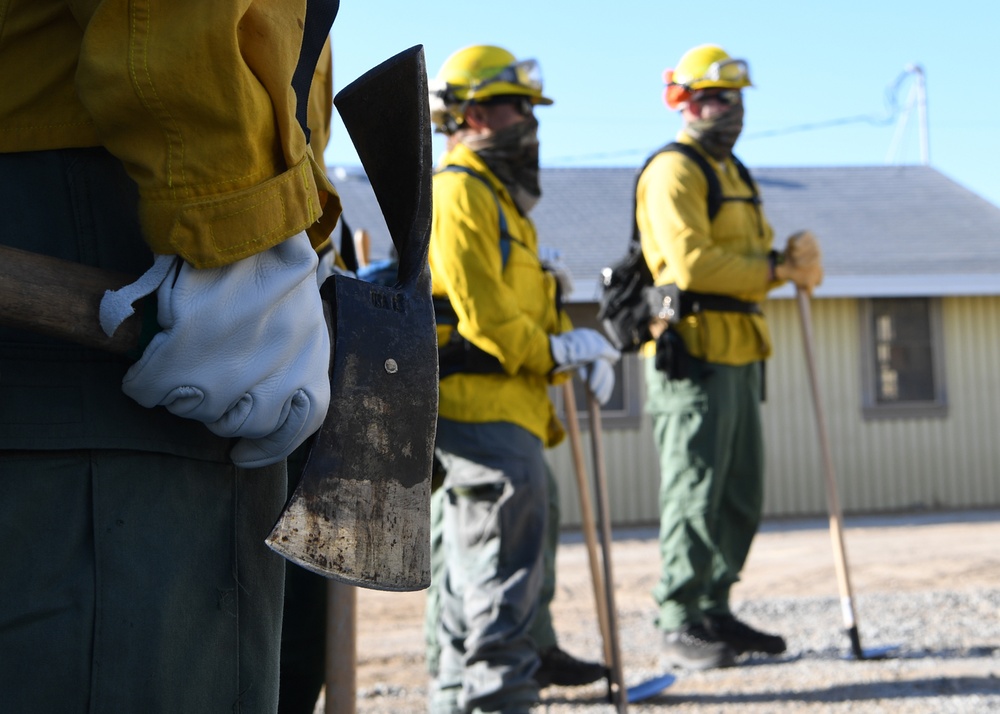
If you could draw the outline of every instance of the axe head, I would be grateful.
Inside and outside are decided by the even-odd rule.
[[[417,590],[430,583],[429,498],[438,402],[437,344],[427,254],[430,229],[430,126],[423,52],[419,45],[381,64],[338,93],[335,103],[358,150],[400,258],[397,284],[389,288],[334,274],[321,288],[333,345],[330,410],[314,441],[299,484],[266,542],[270,547],[305,568],[352,585],[384,590]]]

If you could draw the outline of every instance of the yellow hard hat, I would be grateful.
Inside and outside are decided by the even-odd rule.
[[[723,49],[716,45],[706,44],[694,47],[683,54],[675,68],[666,70],[663,75],[667,85],[665,96],[668,106],[675,108],[689,99],[692,92],[706,88],[739,89],[751,86],[748,63],[742,59],[734,59]]]
[[[542,95],[542,82],[541,71],[537,61],[532,59],[520,61],[510,52],[500,47],[488,45],[475,45],[458,50],[445,60],[435,80],[429,82],[432,119],[439,130],[450,134],[464,119],[465,108],[471,103],[484,103],[494,98],[506,96],[523,97],[535,105],[550,105],[554,101]]]

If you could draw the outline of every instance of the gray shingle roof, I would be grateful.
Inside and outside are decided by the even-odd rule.
[[[1000,209],[928,166],[872,166],[858,167],[751,169],[761,189],[765,213],[774,227],[778,248],[793,231],[808,227],[818,235],[823,249],[826,277],[817,297],[861,297],[923,295],[1000,294]],[[542,243],[560,249],[576,281],[572,301],[587,302],[597,298],[599,270],[624,254],[630,232],[634,168],[543,168],[541,178],[544,196],[532,214]],[[390,240],[367,179],[361,170],[334,169],[331,176],[344,202],[346,221],[353,228],[364,227],[372,234],[372,259],[388,256]],[[790,296],[793,292],[786,287],[772,296]]]

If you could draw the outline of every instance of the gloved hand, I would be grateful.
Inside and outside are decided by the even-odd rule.
[[[791,236],[783,254],[783,261],[775,267],[774,274],[777,279],[792,282],[807,293],[811,295],[814,289],[822,283],[823,271],[819,246],[815,237],[810,231],[802,231]]]
[[[553,275],[559,284],[561,294],[565,297],[569,296],[573,290],[573,281],[572,276],[568,267],[562,260],[561,251],[558,249],[540,245],[538,248],[538,257],[543,269]]]
[[[791,235],[788,239],[785,251],[786,260],[791,262],[798,267],[806,268],[821,264],[821,251],[815,235],[811,231],[805,230]]]
[[[157,289],[158,320],[162,330],[152,340],[139,361],[128,370],[123,381],[123,391],[146,408],[161,405],[176,415],[204,422],[217,436],[241,438],[230,455],[236,465],[251,468],[272,464],[287,456],[321,425],[330,402],[329,370],[331,347],[316,282],[317,256],[303,232],[264,252],[218,269],[195,269],[177,257],[175,267]]]
[[[606,405],[612,395],[615,383],[615,373],[612,363],[605,360],[600,359],[580,368],[581,374],[593,394],[601,406]]]
[[[604,360],[612,364],[620,358],[620,354],[601,333],[589,328],[576,328],[567,332],[549,336],[551,353],[556,366],[556,372],[579,367],[597,360]]]
[[[556,335],[550,335],[550,346],[557,371],[575,368],[579,368],[590,389],[601,405],[606,404],[613,391],[615,379],[613,365],[620,358],[620,354],[601,333],[589,328],[577,328],[568,332]]]

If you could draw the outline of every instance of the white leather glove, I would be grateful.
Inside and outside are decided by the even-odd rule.
[[[615,383],[615,374],[613,364],[605,360],[600,359],[580,368],[581,374],[593,394],[601,406],[606,405],[612,395]]]
[[[551,353],[556,366],[557,372],[580,367],[600,359],[613,364],[620,358],[620,353],[602,334],[595,330],[587,328],[576,328],[568,332],[549,336]]]
[[[221,268],[196,269],[179,259],[157,289],[158,319],[162,331],[154,337],[138,362],[129,369],[123,381],[123,391],[145,407],[163,406],[176,415],[204,422],[218,436],[240,438],[230,456],[237,466],[252,468],[269,465],[286,457],[322,424],[330,402],[329,370],[331,347],[316,282],[317,257],[305,233],[299,233],[273,248]]]
[[[599,403],[604,406],[610,398],[615,384],[613,364],[620,359],[620,352],[600,333],[590,328],[577,328],[568,332],[556,335],[550,335],[550,345],[557,372],[579,367],[582,376]]]
[[[573,292],[573,281],[572,276],[568,267],[562,260],[561,251],[558,249],[540,245],[538,248],[538,254],[539,260],[544,270],[551,273],[558,282],[562,296],[567,297]]]

